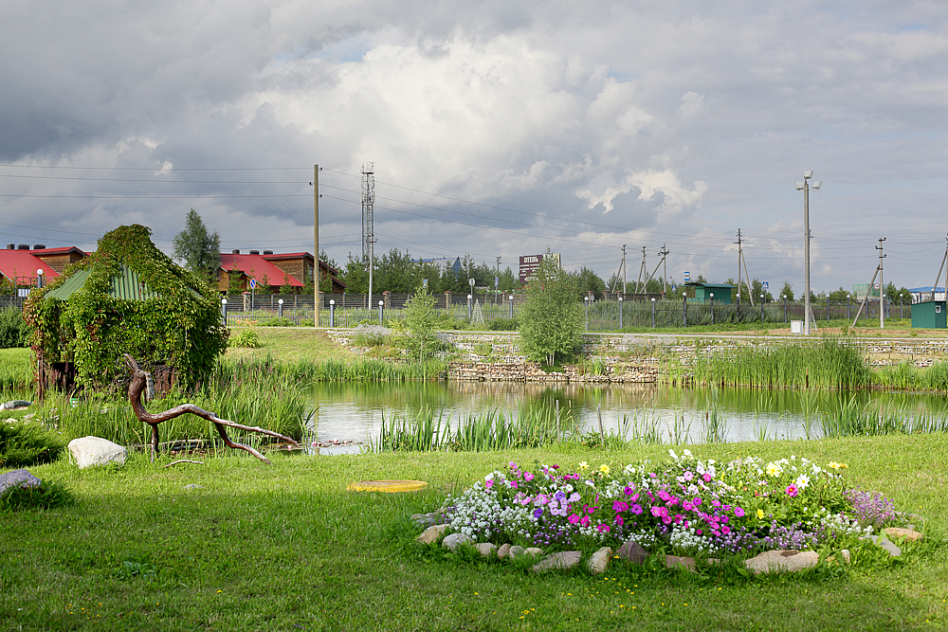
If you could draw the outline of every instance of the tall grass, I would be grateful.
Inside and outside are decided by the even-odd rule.
[[[30,388],[32,384],[33,375],[31,361],[31,350],[27,348],[12,348],[8,349],[0,349],[0,390],[22,390]]]
[[[717,350],[711,349],[706,353],[698,353],[691,364],[693,382],[698,383],[725,385],[820,388],[859,388],[869,386],[873,379],[862,351],[856,346],[836,337],[823,337],[818,344],[742,346]]]
[[[383,420],[378,441],[371,444],[370,449],[375,452],[400,451],[485,451],[543,447],[568,441],[582,442],[584,438],[571,429],[575,427],[574,419],[569,415],[558,424],[555,411],[547,407],[533,407],[522,410],[518,414],[493,411],[458,419],[454,425],[441,413],[436,416],[429,408],[422,409],[413,416],[397,415]]]
[[[897,365],[882,368],[875,372],[874,380],[878,385],[891,388],[910,390],[948,391],[948,361],[942,361],[935,362],[932,366],[925,368],[918,368],[907,362],[903,362]]]
[[[919,434],[941,432],[948,432],[948,415],[913,411],[902,408],[889,408],[876,406],[869,402],[860,405],[854,396],[847,401],[841,401],[836,408],[821,415],[820,422],[823,436],[834,438],[853,436],[875,436],[899,434]]]
[[[398,382],[424,380],[442,380],[447,378],[447,364],[435,359],[424,362],[398,363],[378,359],[364,358],[352,363],[334,359],[315,361],[301,359],[294,362],[279,362],[270,357],[262,359],[229,361],[219,362],[213,379],[221,381],[288,379],[296,382],[375,381]]]

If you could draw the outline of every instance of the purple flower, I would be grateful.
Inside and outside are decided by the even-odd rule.
[[[536,518],[540,518],[543,514],[543,510],[542,508],[538,508],[534,510],[533,515]]]
[[[618,513],[628,511],[629,507],[627,503],[620,501],[615,501],[613,504],[613,510]]]
[[[630,509],[630,510],[633,514],[638,515],[642,514],[643,510],[641,506],[637,504],[633,504]]]
[[[734,515],[739,518],[745,516],[745,511],[740,506],[734,508]]]

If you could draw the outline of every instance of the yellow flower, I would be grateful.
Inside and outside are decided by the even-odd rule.
[[[610,469],[607,465],[603,464],[604,465],[601,465],[599,469],[602,476],[609,475]]]
[[[764,513],[762,509],[757,509],[757,515],[758,519],[762,520],[764,517]]]
[[[588,463],[584,461],[579,463],[579,469],[584,471],[588,469]]]
[[[843,469],[847,469],[848,467],[845,463],[831,462],[830,461],[829,466],[830,468],[836,470]]]

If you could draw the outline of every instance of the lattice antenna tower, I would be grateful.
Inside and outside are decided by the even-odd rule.
[[[364,259],[368,260],[372,258],[374,240],[374,210],[375,190],[374,163],[370,162],[363,165],[362,174],[362,224],[363,246],[363,255]]]

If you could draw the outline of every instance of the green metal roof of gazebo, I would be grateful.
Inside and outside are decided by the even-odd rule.
[[[137,272],[129,268],[124,264],[120,264],[120,273],[111,278],[111,287],[107,295],[113,298],[127,300],[137,300],[141,301],[162,298],[159,294],[148,287],[146,283],[141,280]],[[83,287],[91,272],[88,268],[78,271],[67,279],[58,287],[48,292],[44,297],[66,300]],[[195,295],[200,296],[195,290],[189,288]]]

